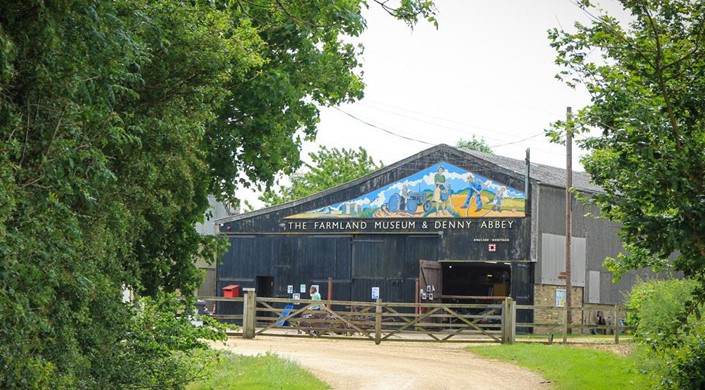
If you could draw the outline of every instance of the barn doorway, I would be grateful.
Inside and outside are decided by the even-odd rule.
[[[255,294],[259,297],[274,297],[274,280],[273,276],[256,276],[255,283]],[[273,316],[275,313],[268,311],[263,310],[261,311],[258,310],[256,315],[259,317],[264,316]]]
[[[493,262],[470,262],[448,261],[440,261],[442,266],[443,296],[494,296],[503,297],[510,296],[511,276],[511,267],[509,263]]]

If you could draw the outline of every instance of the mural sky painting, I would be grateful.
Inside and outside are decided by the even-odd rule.
[[[351,200],[290,216],[288,218],[442,218],[525,217],[525,193],[477,174],[457,167],[447,162],[440,162],[403,179]]]

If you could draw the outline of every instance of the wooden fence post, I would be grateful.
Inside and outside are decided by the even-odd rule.
[[[507,297],[503,302],[502,317],[502,344],[513,344],[515,340],[516,328],[516,305],[512,298]]]
[[[376,302],[375,313],[375,344],[378,345],[381,343],[381,338],[382,318],[382,307],[381,302],[382,302],[381,298],[377,298]]]
[[[565,305],[564,303],[563,318],[563,327],[562,331],[563,335],[563,344],[567,343],[568,325],[568,314],[569,308],[567,302]]]
[[[510,311],[512,318],[511,337],[511,341],[512,345],[515,342],[516,338],[516,325],[517,321],[516,310],[516,301],[511,300],[511,304]]]
[[[243,338],[249,339],[253,339],[255,336],[256,312],[256,294],[254,288],[243,288],[245,295],[243,313]]]
[[[619,316],[618,318],[619,312],[619,306],[615,304],[614,311],[614,336],[615,344],[619,344],[619,333],[620,329],[619,324]]]

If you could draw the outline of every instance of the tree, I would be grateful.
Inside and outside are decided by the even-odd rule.
[[[705,125],[705,80],[702,76],[705,69],[705,21],[704,6],[701,2],[679,1],[621,1],[624,7],[631,12],[633,19],[625,29],[616,19],[605,15],[596,18],[590,26],[576,24],[577,32],[571,33],[554,30],[549,34],[558,53],[557,63],[564,67],[561,77],[570,85],[584,83],[592,97],[592,104],[580,110],[572,124],[558,123],[556,127],[577,126],[577,132],[597,128],[602,129],[602,135],[584,140],[581,145],[591,152],[583,161],[586,170],[605,192],[591,198],[600,208],[602,216],[621,223],[621,235],[628,251],[610,264],[619,274],[635,267],[664,266],[669,255],[676,254],[672,267],[705,282]],[[601,62],[592,61],[597,53],[601,54]],[[590,2],[583,1],[581,6],[588,9]]]
[[[624,0],[620,4],[632,15],[627,24],[607,15],[594,16],[591,25],[576,24],[576,32],[551,31],[552,46],[558,51],[557,63],[563,67],[560,77],[570,85],[584,84],[592,97],[592,104],[582,109],[573,121],[555,124],[552,135],[558,139],[561,129],[574,129],[578,132],[601,128],[601,135],[588,138],[580,144],[590,152],[583,160],[584,167],[604,192],[592,196],[590,200],[599,206],[601,216],[621,223],[620,234],[627,250],[615,259],[608,259],[606,264],[618,277],[629,270],[645,267],[660,269],[670,267],[699,282],[693,300],[686,304],[702,324],[697,306],[705,300],[705,80],[705,3],[688,1]],[[673,359],[674,372],[685,375],[669,385],[685,388],[705,369],[702,360],[703,331],[687,326],[688,311],[672,321],[680,327],[672,332],[693,332],[692,345],[671,344],[672,337],[659,337],[660,349],[679,350],[681,359]],[[590,15],[596,14],[590,1],[581,1],[580,5]]]
[[[269,206],[277,205],[305,197],[309,195],[329,189],[341,184],[357,179],[369,173],[376,171],[384,166],[380,160],[377,164],[362,146],[357,150],[343,148],[341,149],[335,148],[329,149],[323,145],[318,152],[310,152],[309,156],[314,164],[310,165],[306,164],[306,171],[299,170],[290,176],[290,185],[280,187],[276,189],[268,189],[259,199]]]
[[[484,153],[490,154],[494,154],[494,153],[489,144],[482,138],[478,139],[473,133],[471,140],[466,140],[462,138],[457,141],[456,147],[471,150],[478,151]]]
[[[192,309],[190,294],[202,278],[193,264],[195,257],[214,258],[223,241],[198,235],[194,226],[208,207],[207,194],[222,195],[241,183],[268,183],[280,171],[291,171],[298,165],[299,129],[308,138],[314,137],[318,113],[316,105],[330,105],[359,98],[363,85],[357,73],[359,48],[342,41],[344,36],[357,36],[364,28],[360,1],[291,2],[277,1],[174,2],[169,0],[69,0],[58,2],[31,1],[0,1],[0,320],[0,388],[125,388],[145,386],[180,387],[192,374],[188,351],[205,345],[199,339],[223,337],[221,332],[194,332],[186,317],[174,318],[175,291],[187,298],[178,305],[181,311]],[[433,18],[433,4],[423,1],[403,1],[398,9],[400,18],[412,24],[418,17]],[[121,302],[123,286],[131,287],[148,302],[135,307]]]

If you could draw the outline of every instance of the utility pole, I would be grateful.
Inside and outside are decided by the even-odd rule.
[[[566,147],[566,187],[565,191],[566,205],[566,213],[565,230],[566,234],[565,263],[566,287],[567,323],[570,327],[572,321],[571,305],[572,299],[571,244],[572,230],[572,206],[571,198],[572,176],[572,122],[572,111],[571,107],[567,107]],[[568,332],[572,333],[569,327]]]

